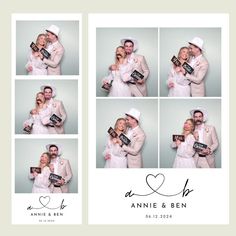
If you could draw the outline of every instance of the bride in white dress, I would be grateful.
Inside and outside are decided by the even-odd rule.
[[[40,160],[39,166],[41,169],[41,173],[37,173],[37,172],[30,173],[29,178],[32,180],[34,180],[32,191],[32,193],[50,193],[49,185],[50,186],[49,176],[51,172],[49,167],[50,157],[49,153],[46,152],[41,155]]]
[[[130,75],[132,72],[132,65],[128,62],[126,58],[126,54],[123,46],[120,46],[116,48],[116,60],[115,64],[111,65],[110,68],[109,75],[104,78],[103,77],[102,83],[105,84],[112,84],[112,85],[109,90],[108,96],[111,97],[131,97],[131,92],[129,87],[127,83],[126,83],[129,79]]]
[[[117,138],[113,138],[109,135],[105,150],[104,149],[103,155],[106,161],[104,169],[105,168],[127,168],[127,163],[126,152],[122,150],[122,149],[119,144]],[[122,133],[126,134],[125,133],[127,127],[126,126],[126,121],[124,118],[120,118],[116,121],[114,129],[118,135],[118,136]]]
[[[193,145],[196,140],[195,139],[193,135],[194,127],[194,123],[193,119],[187,119],[184,124],[183,129],[183,133],[182,133],[185,137],[185,141],[183,142],[176,140],[172,145],[173,148],[177,148],[177,151],[173,166],[173,168],[196,168],[196,165],[193,157],[195,153],[195,150],[193,149]]]
[[[182,72],[181,67],[178,67],[173,64],[167,80],[167,85],[169,89],[168,97],[190,97],[190,81],[186,79]],[[188,62],[189,58],[189,50],[187,47],[183,47],[179,49],[178,57],[179,61],[180,61],[182,65],[184,62]]]
[[[28,60],[26,65],[25,66],[28,73],[28,75],[47,75],[47,66],[41,59],[39,55],[39,52],[35,52],[31,49],[28,56]],[[39,49],[44,48],[46,48],[47,44],[46,35],[44,34],[39,34],[36,41],[36,45]]]
[[[49,123],[49,119],[52,113],[52,111],[45,103],[45,98],[43,92],[39,92],[36,96],[36,108],[31,110],[29,119],[26,120],[23,125],[25,129],[25,127],[31,127],[31,134],[49,134],[48,127],[45,125]]]

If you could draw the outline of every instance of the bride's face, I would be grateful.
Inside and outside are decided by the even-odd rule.
[[[42,35],[38,38],[38,44],[42,46],[45,46],[46,44],[46,37]]]
[[[187,60],[189,57],[189,50],[186,48],[185,48],[181,50],[180,54],[180,58],[183,60]]]
[[[42,154],[40,158],[40,163],[43,164],[48,164],[49,162],[48,156],[46,154]]]
[[[120,57],[124,58],[125,56],[125,51],[122,47],[118,47],[116,51],[116,54],[117,58]]]
[[[39,103],[44,103],[45,101],[44,95],[40,93],[38,94],[37,94],[36,98],[36,102]]]
[[[184,124],[183,129],[186,131],[192,131],[193,129],[193,125],[190,120],[186,120]]]
[[[118,121],[117,125],[117,129],[122,132],[123,131],[126,129],[126,122],[123,120],[119,120],[121,121]]]

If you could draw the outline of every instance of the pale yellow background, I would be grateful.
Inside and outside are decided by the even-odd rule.
[[[54,235],[58,236],[65,235],[110,235],[114,236],[133,235],[155,235],[164,236],[189,235],[193,236],[198,235],[222,235],[227,236],[236,234],[236,213],[235,215],[236,198],[235,181],[236,177],[235,170],[236,162],[231,147],[230,164],[230,224],[225,226],[215,225],[209,226],[199,225],[191,226],[181,225],[175,226],[171,225],[125,226],[92,226],[87,224],[88,213],[87,174],[88,163],[87,154],[87,103],[87,92],[88,86],[87,82],[88,38],[87,32],[88,18],[88,13],[194,13],[230,13],[230,72],[231,76],[230,81],[230,103],[231,107],[230,116],[230,142],[233,147],[233,135],[235,135],[235,126],[236,114],[234,110],[235,88],[235,76],[233,69],[235,68],[236,38],[236,7],[235,0],[217,0],[213,1],[199,0],[194,1],[184,0],[177,0],[173,1],[167,0],[139,1],[127,0],[111,1],[99,0],[95,1],[85,0],[76,0],[56,1],[52,0],[28,1],[24,0],[12,1],[1,1],[0,20],[0,39],[1,45],[0,68],[0,82],[1,86],[0,99],[1,103],[0,126],[0,161],[1,165],[0,176],[0,229],[1,235],[29,235],[33,236],[44,235]],[[37,225],[33,226],[23,225],[19,226],[11,225],[11,150],[11,132],[10,128],[11,120],[11,110],[10,106],[11,96],[11,13],[83,13],[83,54],[82,58],[83,64],[83,102],[83,118],[84,122],[83,129],[83,213],[83,224],[76,226],[47,226]],[[221,214],[217,210],[216,205],[215,214]]]

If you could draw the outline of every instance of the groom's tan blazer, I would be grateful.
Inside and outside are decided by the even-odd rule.
[[[136,97],[140,97],[147,96],[147,90],[146,81],[148,77],[149,73],[149,69],[145,58],[144,56],[132,53],[131,58],[129,59],[131,59],[134,66],[134,70],[136,70],[140,72],[140,73],[144,75],[144,79],[143,77],[144,83],[140,84],[137,83],[135,84],[128,83],[130,90],[132,95]]]
[[[186,78],[192,83],[190,85],[191,89],[191,96],[194,97],[201,97],[205,96],[205,77],[208,70],[209,65],[207,59],[202,55],[196,59],[196,62],[194,66],[193,65],[194,71],[192,74],[186,74]]]
[[[47,72],[48,75],[61,75],[61,68],[60,64],[64,53],[64,49],[61,43],[60,44],[58,40],[57,43],[53,44],[53,49],[52,47],[51,55],[49,59],[44,58],[43,61],[44,63],[48,65]]]
[[[60,175],[65,181],[65,184],[60,187],[56,187],[52,184],[50,185],[50,189],[52,193],[68,193],[69,191],[69,186],[68,186],[70,181],[72,177],[72,172],[69,160],[63,158],[59,158],[58,168],[58,172],[56,174]]]
[[[131,141],[132,142],[128,145],[130,146],[123,145],[122,148],[123,150],[127,152],[128,168],[142,168],[143,166],[143,161],[141,151],[142,153],[142,148],[144,144],[145,140],[145,134],[143,130],[138,126],[133,132],[132,137],[130,137]]]
[[[52,127],[48,126],[49,135],[50,134],[63,134],[65,133],[64,128],[64,123],[66,119],[67,115],[63,104],[62,101],[52,99],[50,102],[50,106],[52,110],[52,114],[54,114],[61,118],[62,119],[61,124],[61,126],[56,126]]]
[[[218,147],[219,144],[216,131],[214,126],[204,124],[203,139],[203,143],[207,145],[211,150],[212,154],[208,155],[205,157],[200,157],[197,155],[194,156],[197,166],[197,167],[204,168],[215,168],[215,160],[214,153]]]

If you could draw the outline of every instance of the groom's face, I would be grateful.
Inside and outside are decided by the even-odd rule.
[[[132,54],[133,50],[133,46],[134,46],[132,42],[126,42],[124,45],[124,47],[126,54],[129,54],[127,55]]]
[[[199,48],[194,45],[190,44],[189,47],[189,52],[191,56],[196,56],[199,51]]]
[[[128,127],[132,127],[134,119],[131,117],[130,116],[126,116],[126,123]]]
[[[47,40],[50,42],[54,42],[56,38],[56,36],[52,33],[48,31],[46,32]]]
[[[52,90],[50,88],[46,88],[45,90],[44,88],[44,96],[46,100],[50,100],[52,97]]]
[[[195,112],[193,116],[194,121],[195,125],[201,125],[203,122],[203,113],[199,112]]]
[[[58,155],[58,148],[53,146],[54,147],[50,147],[49,150],[49,152],[51,156],[51,158],[56,158]]]

